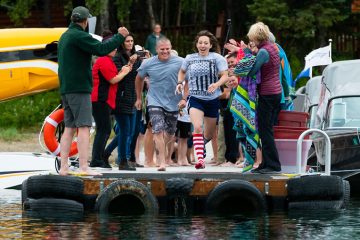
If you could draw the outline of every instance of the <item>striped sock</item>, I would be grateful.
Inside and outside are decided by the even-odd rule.
[[[203,137],[201,133],[194,133],[193,136],[193,141],[195,153],[197,157],[198,161],[198,164],[195,165],[196,168],[204,168],[204,160],[203,156],[204,150],[204,141]]]

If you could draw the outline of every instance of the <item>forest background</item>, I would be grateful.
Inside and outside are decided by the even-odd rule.
[[[301,1],[293,0],[112,0],[23,0],[0,0],[0,28],[29,27],[66,27],[69,23],[71,10],[75,7],[81,5],[88,7],[92,15],[97,17],[96,33],[100,35],[103,29],[110,29],[114,32],[120,26],[126,26],[135,36],[136,44],[143,45],[154,23],[161,23],[164,34],[172,41],[173,48],[177,50],[181,56],[194,52],[193,45],[194,37],[199,30],[207,29],[214,33],[223,47],[225,36],[229,28],[228,19],[232,19],[228,37],[247,42],[246,35],[250,25],[258,21],[262,21],[269,26],[277,41],[286,52],[291,66],[294,79],[304,66],[304,57],[314,49],[328,45],[328,40],[332,38],[332,59],[335,61],[360,58],[360,0],[305,0]],[[13,139],[17,136],[21,138],[21,131],[39,131],[44,119],[60,102],[60,96],[57,90],[20,98],[0,103],[0,139]],[[314,68],[314,75],[320,75],[324,67]],[[304,85],[308,79],[303,79],[297,83],[297,87]]]

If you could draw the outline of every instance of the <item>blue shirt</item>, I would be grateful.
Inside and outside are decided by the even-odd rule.
[[[172,56],[166,61],[159,61],[158,56],[154,56],[150,58],[145,60],[138,69],[138,73],[141,78],[149,77],[149,89],[147,95],[147,100],[148,106],[152,106],[161,107],[167,111],[178,111],[178,104],[183,95],[175,93],[177,82],[178,73],[183,62],[183,58],[176,56]]]

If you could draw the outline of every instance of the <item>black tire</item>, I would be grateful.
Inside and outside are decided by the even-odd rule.
[[[335,210],[343,208],[344,204],[344,202],[343,200],[339,200],[325,201],[317,200],[319,201],[308,201],[294,202],[290,202],[288,207],[290,211],[291,210],[317,210],[321,209],[322,210],[327,209],[331,209]]]
[[[95,210],[101,213],[115,213],[124,215],[133,214],[157,214],[159,210],[157,199],[155,197],[147,187],[143,184],[134,180],[119,180],[110,184],[99,194],[97,200],[96,198]]]
[[[69,199],[73,200],[82,201],[83,197],[83,193],[84,185],[82,179],[76,177],[70,176],[48,175],[40,175],[36,176],[32,176],[28,178],[27,185],[27,197],[36,199],[43,198],[58,198]]]
[[[33,199],[27,198],[24,203],[27,207],[29,210],[37,212],[49,212],[60,213],[83,214],[84,212],[84,208],[82,203],[72,200],[67,199],[47,198]]]
[[[325,200],[329,201],[334,200],[340,200],[344,197],[344,192],[343,181],[341,177],[337,176],[326,176],[312,175],[310,176],[305,176],[298,178],[294,178],[290,179],[287,183],[288,187],[288,198],[290,202],[312,201],[321,200]]]
[[[267,206],[266,202],[265,197],[253,184],[247,181],[241,180],[230,180],[222,183],[214,188],[210,193],[206,201],[206,205],[205,209],[206,213],[234,214],[257,215],[262,214],[267,211]]]
[[[28,198],[27,191],[28,193],[27,186],[28,179],[27,179],[23,181],[21,191],[21,202],[23,209],[24,207],[24,203],[27,198]]]

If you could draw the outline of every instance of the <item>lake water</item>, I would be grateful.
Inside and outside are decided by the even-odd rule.
[[[334,239],[358,239],[360,235],[360,200],[353,198],[348,209],[336,211],[324,211],[274,212],[267,215],[255,218],[245,218],[241,216],[216,217],[203,215],[197,216],[178,216],[160,215],[156,217],[146,216],[117,216],[89,213],[80,218],[73,218],[65,216],[54,218],[41,218],[27,215],[22,213],[21,204],[21,191],[15,190],[0,190],[0,239],[217,239]]]

